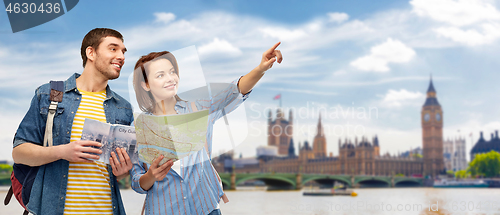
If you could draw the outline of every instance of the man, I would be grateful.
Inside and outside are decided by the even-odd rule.
[[[87,33],[82,42],[81,53],[84,69],[81,75],[76,73],[64,82],[63,100],[58,105],[53,124],[53,146],[47,148],[42,146],[50,99],[50,84],[45,84],[37,88],[29,109],[19,127],[15,136],[12,155],[15,162],[32,166],[40,166],[34,182],[27,208],[32,214],[125,214],[118,186],[117,181],[127,176],[132,166],[130,159],[124,149],[118,149],[116,156],[113,152],[110,159],[111,167],[99,162],[89,160],[99,158],[101,144],[93,141],[80,141],[84,119],[89,118],[109,123],[130,125],[133,119],[131,104],[111,90],[107,84],[109,80],[118,78],[125,59],[124,55],[126,51],[121,34],[115,30],[103,28],[96,28]],[[118,162],[117,155],[122,163]]]

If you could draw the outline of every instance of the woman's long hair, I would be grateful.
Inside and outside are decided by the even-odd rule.
[[[147,76],[149,71],[146,71],[145,66],[148,62],[160,59],[166,59],[170,61],[174,68],[176,74],[179,78],[179,71],[177,62],[175,56],[171,53],[167,51],[163,51],[161,52],[152,52],[147,55],[142,56],[136,63],[134,68],[133,83],[137,101],[139,106],[142,111],[147,112],[154,113],[155,111],[157,101],[154,98],[151,92],[144,90],[141,84],[143,82],[148,84],[148,80]],[[178,95],[174,95],[177,101],[182,101]]]

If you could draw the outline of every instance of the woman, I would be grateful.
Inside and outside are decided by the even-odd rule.
[[[233,110],[246,99],[252,89],[269,68],[277,61],[281,64],[282,58],[280,51],[275,49],[281,44],[277,43],[263,54],[261,63],[249,73],[237,79],[226,89],[207,99],[199,99],[192,102],[185,101],[176,96],[179,84],[179,72],[176,59],[172,54],[166,51],[162,52],[154,52],[140,58],[135,65],[133,82],[138,103],[141,110],[153,115],[166,115],[187,113],[204,109],[209,109],[209,122],[207,132],[207,144],[204,150],[199,151],[174,163],[170,160],[159,166],[163,156],[158,157],[149,167],[143,163],[135,164],[131,171],[132,179],[132,187],[137,193],[147,194],[145,206],[146,214],[186,214],[215,215],[220,214],[219,203],[220,198],[227,202],[219,176],[211,163],[212,134],[214,122],[223,115],[223,110]]]

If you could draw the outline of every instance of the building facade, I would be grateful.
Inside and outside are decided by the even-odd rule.
[[[479,139],[473,147],[470,152],[470,157],[472,162],[477,154],[487,153],[493,150],[500,153],[500,139],[498,136],[498,131],[495,131],[495,134],[492,133],[489,141],[486,141],[483,136],[483,132],[480,132],[480,137]]]
[[[443,142],[443,158],[445,169],[454,171],[463,170],[467,169],[466,152],[465,146],[466,148],[465,140],[464,138],[458,137],[459,138],[447,139],[447,140]]]
[[[267,131],[268,135],[268,146],[274,146],[278,148],[278,155],[284,156],[288,154],[289,144],[293,136],[293,113],[290,109],[288,121],[285,117],[280,107],[279,109],[278,107],[276,117],[273,121],[272,113],[273,112],[269,111],[268,120],[268,127]]]
[[[331,154],[327,157],[326,139],[323,132],[321,118],[318,122],[317,133],[314,139],[312,146],[306,141],[298,146],[298,157],[294,153],[295,149],[292,145],[288,145],[288,153],[285,155],[279,153],[279,146],[273,145],[256,148],[258,157],[249,159],[240,159],[232,161],[215,159],[214,165],[218,171],[223,172],[233,171],[237,173],[306,173],[329,174],[366,175],[383,175],[388,176],[398,174],[402,174],[406,176],[418,175],[422,175],[423,169],[423,158],[414,157],[392,156],[390,154],[380,155],[380,147],[377,135],[370,140],[365,137],[357,138],[353,141],[349,139],[345,139],[343,143],[339,139],[339,156],[334,156]],[[233,169],[227,168],[231,166],[235,167]],[[294,143],[290,138],[290,144]]]

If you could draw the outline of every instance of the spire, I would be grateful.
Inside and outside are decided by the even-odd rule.
[[[304,144],[304,149],[307,150],[311,150],[311,147],[310,149],[309,144],[307,140],[306,140]]]
[[[276,112],[277,112],[276,115],[277,115],[276,118],[282,120],[284,119],[283,115],[282,110],[281,108],[278,108]]]
[[[322,137],[324,136],[324,133],[321,121],[321,114],[320,112],[319,117],[317,128],[317,136]]]
[[[436,92],[433,85],[432,78],[432,73],[430,76],[430,83],[428,88],[427,93],[431,92],[436,93]]]
[[[427,92],[427,97],[425,102],[424,107],[427,106],[440,106],[440,105],[437,99],[436,95],[436,91],[433,85],[432,78],[432,76],[431,75],[429,86]]]
[[[291,157],[295,157],[295,150],[293,141],[293,137],[292,139],[291,137],[288,150],[288,156]]]

